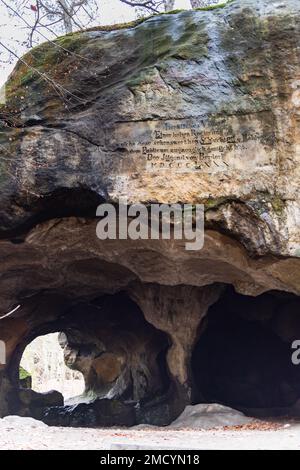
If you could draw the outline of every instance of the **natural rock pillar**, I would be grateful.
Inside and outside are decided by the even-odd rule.
[[[153,284],[148,284],[144,285],[138,284],[131,288],[130,294],[133,299],[139,306],[143,312],[147,321],[168,334],[172,343],[167,355],[167,362],[170,373],[178,385],[182,386],[188,404],[191,398],[191,393],[192,379],[190,371],[190,365],[193,348],[197,339],[199,325],[206,314],[210,306],[217,301],[221,293],[222,289],[222,285],[211,285],[200,288],[189,286],[165,286]]]
[[[5,348],[5,357],[1,357],[0,370],[0,417],[13,413],[16,400],[14,389],[14,384],[12,382],[8,372],[11,358],[18,344],[27,333],[28,331],[28,326],[24,320],[20,318],[13,318],[13,314],[11,317],[0,321],[0,339]]]
[[[16,309],[9,317],[0,319],[0,339],[5,345],[5,364],[0,364],[0,418],[8,414],[13,414],[20,413],[20,407],[22,407],[19,397],[19,367],[22,353],[25,346],[38,335],[37,331],[57,320],[59,317],[69,305],[63,296],[55,295],[43,295],[39,296],[34,296],[24,301],[20,308]]]

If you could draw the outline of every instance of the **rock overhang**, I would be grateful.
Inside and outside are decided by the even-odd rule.
[[[130,29],[107,32],[78,33],[34,49],[17,67],[7,85],[7,107],[4,111],[1,149],[3,153],[2,174],[2,230],[15,228],[31,217],[42,199],[63,188],[92,191],[109,201],[117,202],[123,196],[130,202],[204,202],[209,213],[208,218],[228,231],[234,232],[229,220],[237,215],[232,202],[242,206],[239,211],[247,212],[262,229],[267,240],[265,253],[298,256],[297,222],[299,215],[298,191],[299,179],[299,158],[297,149],[298,93],[298,74],[297,43],[299,36],[296,19],[299,12],[293,0],[284,6],[265,1],[259,7],[248,2],[235,2],[217,11],[186,12],[154,17]],[[265,254],[256,247],[256,255]]]

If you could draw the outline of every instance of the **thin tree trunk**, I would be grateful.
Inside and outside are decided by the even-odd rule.
[[[164,7],[166,12],[169,11],[174,10],[175,0],[164,0]]]
[[[190,0],[191,5],[193,9],[198,8],[199,8],[215,4],[219,3],[219,0]]]
[[[63,12],[63,20],[65,31],[66,33],[70,33],[73,31],[72,22],[72,15],[70,11],[67,3],[66,0],[60,0],[59,4],[60,3],[61,4]]]

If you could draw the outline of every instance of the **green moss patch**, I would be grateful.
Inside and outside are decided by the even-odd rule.
[[[31,378],[31,374],[25,369],[21,366],[19,368],[19,379],[21,380],[25,380]]]
[[[194,9],[197,11],[209,11],[214,10],[221,9],[227,6],[229,4],[236,0],[229,0],[228,1],[221,3],[216,4],[214,5],[210,5],[205,7],[201,7]]]
[[[148,19],[166,15],[175,15],[183,12],[187,12],[192,10],[180,9],[175,9],[170,11],[153,14],[130,22],[111,25],[103,26],[98,26],[89,28],[84,31],[90,32],[97,31],[115,31],[125,29],[133,28],[143,23],[148,20]],[[236,0],[229,0],[215,5],[211,5],[206,7],[200,7],[193,10],[195,11],[209,11],[214,10],[221,9],[225,7]]]
[[[223,205],[230,202],[234,201],[235,199],[229,196],[223,197],[211,197],[205,198],[200,201],[200,203],[204,205],[204,209],[205,211],[214,210]]]
[[[285,202],[278,196],[273,196],[275,197],[271,198],[270,202],[274,211],[277,215],[282,215],[285,209]]]
[[[72,85],[72,81],[76,80],[74,73],[77,69],[80,62],[81,52],[87,44],[94,40],[84,32],[100,31],[107,32],[133,28],[152,18],[164,15],[177,14],[187,10],[177,10],[165,12],[138,19],[134,21],[120,24],[94,27],[78,32],[68,34],[60,37],[51,42],[47,42],[32,49],[20,60],[13,72],[7,84],[6,94],[7,98],[7,105],[0,106],[0,113],[7,110],[13,113],[21,111],[25,103],[41,99],[46,93],[50,104],[51,99],[55,101],[54,106],[59,98],[57,92],[53,88],[52,80],[68,90],[76,89]],[[138,32],[143,51],[142,61],[144,66],[152,65],[154,59],[170,57],[176,57],[186,60],[204,57],[207,52],[207,36],[204,22],[202,27],[201,23],[191,14],[185,18],[185,30],[180,38],[174,41],[168,31],[167,22],[161,21],[154,22],[149,28],[143,28]],[[198,9],[204,11],[222,8],[232,1]]]

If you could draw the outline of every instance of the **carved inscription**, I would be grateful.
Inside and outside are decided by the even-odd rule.
[[[252,121],[250,125],[242,127],[232,120],[223,121],[213,125],[187,121],[183,122],[173,121],[163,121],[120,124],[115,133],[115,143],[118,149],[131,155],[135,161],[142,162],[143,168],[154,172],[164,170],[179,172],[199,171],[206,172],[226,171],[234,168],[249,169],[258,166],[271,164],[275,157],[275,145],[276,137],[274,131],[267,129],[261,129],[261,125]]]

